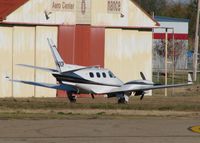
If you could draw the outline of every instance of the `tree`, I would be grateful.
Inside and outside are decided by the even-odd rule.
[[[194,46],[195,28],[196,21],[197,7],[197,0],[188,0],[187,2],[171,0],[133,0],[135,1],[151,15],[154,12],[155,15],[160,16],[164,16],[178,18],[185,18],[190,20],[189,25],[189,42],[190,48],[193,48]]]
[[[153,12],[155,15],[159,15],[161,14],[163,9],[165,8],[167,3],[166,0],[136,0],[137,3],[142,7],[151,15]]]

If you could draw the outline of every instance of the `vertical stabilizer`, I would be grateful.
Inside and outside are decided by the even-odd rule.
[[[56,46],[52,40],[48,38],[47,37],[48,43],[49,45],[54,59],[56,66],[57,69],[60,73],[74,70],[78,69],[85,68],[85,67],[77,65],[65,64],[63,59],[61,57],[58,51],[57,50]]]
[[[52,40],[48,38],[47,37],[48,43],[49,44],[54,60],[58,71],[62,72],[62,68],[63,68],[65,64],[63,60],[57,50],[56,46]]]

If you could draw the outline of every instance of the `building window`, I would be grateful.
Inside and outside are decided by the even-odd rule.
[[[89,74],[91,78],[94,78],[94,75],[91,71]]]
[[[101,76],[99,72],[96,73],[96,74],[99,79]]]
[[[103,72],[102,74],[105,79],[106,77],[106,73]]]

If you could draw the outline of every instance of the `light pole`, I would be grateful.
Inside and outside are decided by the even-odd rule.
[[[167,85],[168,81],[168,30],[166,27],[165,36],[165,85]],[[167,88],[165,88],[165,96],[167,96]]]
[[[196,25],[195,40],[194,54],[193,61],[193,80],[196,81],[197,79],[197,70],[198,62],[197,64],[198,58],[198,52],[199,38],[199,18],[200,4],[200,0],[198,0],[197,16]]]

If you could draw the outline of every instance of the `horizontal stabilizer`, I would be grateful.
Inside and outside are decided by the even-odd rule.
[[[49,68],[40,67],[28,65],[22,64],[17,64],[17,66],[27,67],[28,68],[32,68],[45,71],[50,72],[60,72],[58,70]]]

